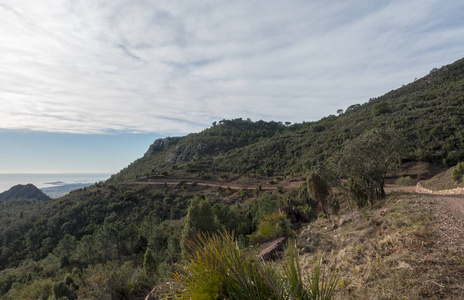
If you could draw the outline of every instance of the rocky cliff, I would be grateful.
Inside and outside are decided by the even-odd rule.
[[[153,144],[152,144],[144,155],[144,157],[146,157],[151,156],[160,151],[172,145],[176,145],[181,138],[182,137],[165,137],[167,138],[162,138],[155,140]]]

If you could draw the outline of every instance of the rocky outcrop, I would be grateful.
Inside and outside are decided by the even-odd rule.
[[[155,153],[160,151],[170,146],[178,143],[178,141],[182,138],[178,137],[165,137],[167,138],[162,138],[155,140],[153,144],[152,144],[144,155],[144,157],[147,157],[155,154]]]
[[[14,186],[7,191],[0,194],[0,201],[7,201],[20,198],[25,199],[34,199],[42,201],[47,201],[52,199],[45,194],[33,184],[28,184],[26,185],[18,185]]]
[[[269,242],[263,243],[260,247],[260,248],[258,256],[262,259],[266,261],[271,260],[276,258],[278,253],[282,251],[283,251],[285,245],[286,239],[287,238],[282,237]]]
[[[179,145],[172,149],[166,159],[167,162],[174,163],[190,161],[203,156],[207,154],[213,154],[216,150],[216,146],[212,143],[205,143],[201,142],[199,143],[185,144],[183,143]],[[169,147],[177,144],[183,138],[179,137],[168,137],[155,140],[144,155],[144,157],[148,157],[154,155],[159,152]]]
[[[215,148],[214,144],[208,143],[200,143],[196,144],[181,145],[177,146],[173,152],[168,156],[167,161],[171,163],[182,162],[189,161],[207,154],[210,154],[214,152]]]

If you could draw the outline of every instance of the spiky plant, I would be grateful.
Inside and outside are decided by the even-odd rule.
[[[289,237],[293,234],[290,221],[288,219],[286,213],[280,210],[278,210],[271,214],[266,215],[260,223],[256,232],[250,235],[250,242],[254,244],[267,241],[274,239],[278,237]]]
[[[164,288],[164,295],[166,299],[275,299],[319,299],[323,300],[330,299],[336,285],[337,278],[331,275],[322,275],[320,262],[316,265],[311,276],[301,273],[298,255],[294,243],[290,241],[286,263],[281,269],[275,264],[266,263],[257,257],[254,253],[241,251],[234,239],[233,235],[223,232],[216,235],[198,235],[195,240],[189,241],[186,256],[188,263],[179,265],[178,270],[173,276],[173,281]]]
[[[331,299],[338,282],[338,276],[323,272],[321,265],[322,263],[322,258],[314,265],[311,274],[301,271],[298,252],[292,240],[289,243],[287,250],[286,263],[283,267],[283,276],[288,298],[285,299],[308,299],[327,300]]]

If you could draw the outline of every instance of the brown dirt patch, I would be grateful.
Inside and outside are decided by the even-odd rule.
[[[422,198],[425,203],[429,203],[432,209],[434,219],[435,227],[438,233],[438,240],[437,242],[443,250],[453,252],[459,255],[464,255],[464,195],[456,196],[428,195],[423,195]]]

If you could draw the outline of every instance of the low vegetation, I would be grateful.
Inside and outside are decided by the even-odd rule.
[[[187,260],[185,264],[178,264],[178,269],[174,274],[173,279],[164,290],[167,298],[172,299],[266,299],[318,299],[323,300],[330,299],[337,284],[337,274],[327,274],[321,270],[321,264],[319,260],[311,269],[311,273],[304,272],[300,266],[298,251],[291,240],[288,245],[286,257],[282,265],[262,262],[255,253],[246,252],[240,249],[232,236],[223,231],[223,233],[211,236],[199,235],[194,240],[190,240],[186,252]]]
[[[461,257],[441,246],[431,210],[432,202],[420,196],[407,194],[386,195],[384,188],[387,175],[397,178],[398,185],[409,185],[430,175],[429,163],[450,167],[464,160],[464,105],[464,60],[459,60],[399,89],[360,105],[352,105],[337,117],[330,116],[319,121],[299,124],[243,120],[223,120],[199,133],[155,141],[146,154],[106,182],[75,191],[61,198],[44,201],[13,199],[3,203],[0,213],[0,298],[5,299],[143,299],[152,288],[171,282],[164,295],[169,298],[292,299],[381,299],[458,298],[461,294],[464,269]],[[285,255],[273,262],[263,263],[253,251],[261,243],[279,237],[292,238]],[[422,184],[435,190],[460,185],[464,171],[463,163]],[[294,208],[309,217],[311,224],[293,226],[283,208]],[[233,238],[225,232],[234,232]]]
[[[318,219],[300,233],[297,241],[298,247],[307,253],[300,256],[302,268],[310,268],[322,255],[325,268],[339,274],[339,282],[334,294],[334,299],[413,299],[436,298],[456,299],[462,296],[462,285],[464,265],[460,254],[448,251],[440,246],[439,231],[432,213],[433,203],[424,196],[410,194],[392,194],[372,208],[366,208],[360,211],[359,216],[336,229],[331,229],[330,223],[324,218]]]
[[[401,177],[396,180],[395,183],[396,185],[403,186],[411,186],[416,185],[416,181],[410,176],[404,176],[406,177]]]
[[[455,167],[453,170],[452,177],[453,181],[457,184],[463,183],[462,182],[462,181],[464,173],[464,162],[459,162]]]

